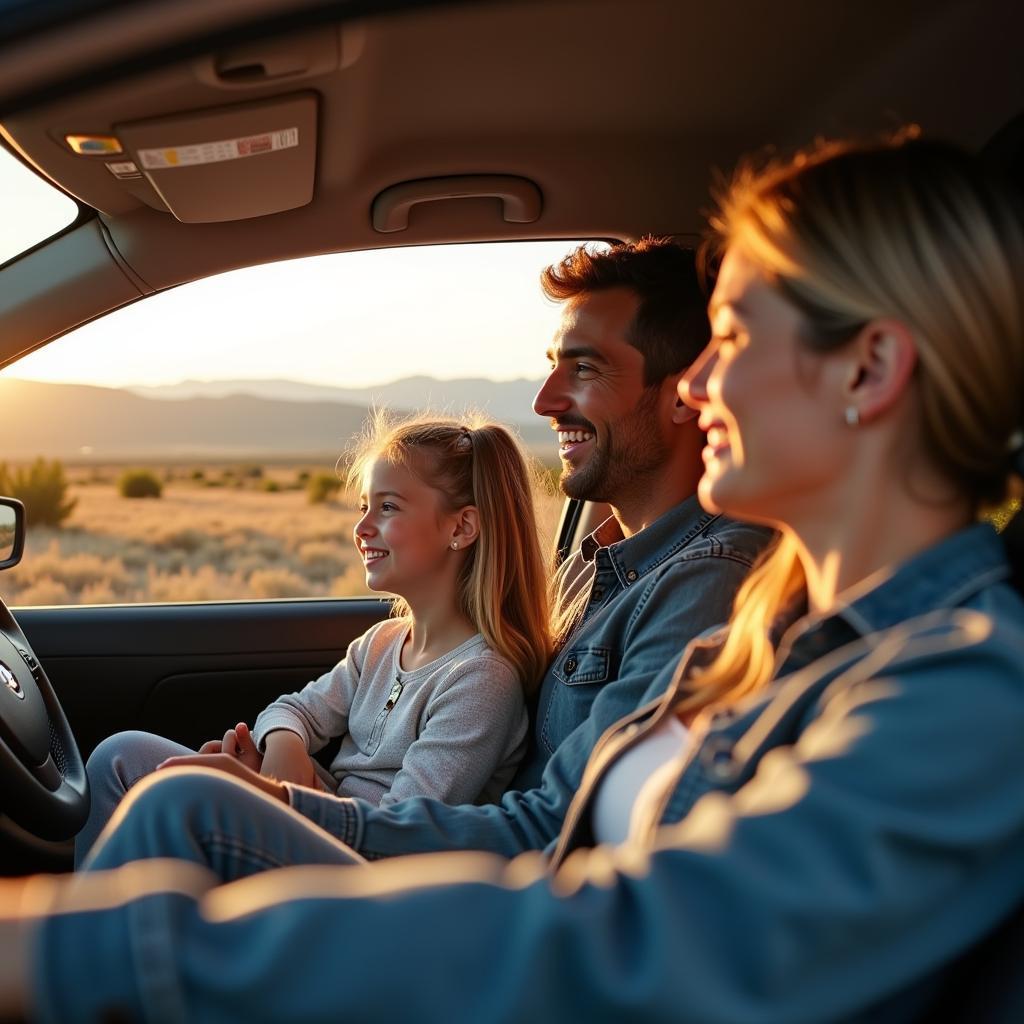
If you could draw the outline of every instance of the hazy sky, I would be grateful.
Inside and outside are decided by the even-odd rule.
[[[561,258],[574,243],[563,241],[407,248],[323,256],[232,272],[155,295],[83,327],[2,371],[4,376],[111,386],[168,384],[187,379],[286,379],[354,387],[373,385],[418,373],[445,379],[482,376],[497,379],[543,376],[548,370],[544,354],[559,318],[558,306],[544,299],[537,284],[540,268]],[[27,232],[52,215],[54,224],[42,236],[68,222],[65,196],[52,210],[47,204],[47,186],[24,182],[27,172],[0,151],[0,197],[20,197],[11,212],[0,261],[28,243]]]
[[[567,242],[451,246],[385,250],[310,258],[232,272],[155,295],[83,327],[3,371],[7,375],[32,379],[115,385],[172,383],[184,379],[287,379],[357,387],[422,373],[444,378],[485,376],[495,379],[542,376],[548,369],[544,354],[558,320],[559,308],[542,297],[537,283],[539,269],[567,252]]]

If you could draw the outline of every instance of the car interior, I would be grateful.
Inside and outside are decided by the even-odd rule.
[[[745,153],[915,123],[927,134],[984,152],[1019,178],[1024,170],[1024,84],[1020,56],[1024,13],[1002,0],[897,0],[852,4],[783,0],[772,3],[702,4],[682,0],[485,0],[474,2],[310,2],[306,0],[95,0],[85,2],[14,3],[0,28],[0,142],[7,153],[73,199],[78,211],[68,226],[0,264],[0,368],[82,325],[177,286],[240,268],[319,254],[462,242],[579,239],[631,240],[650,233],[697,241],[702,234],[713,185]],[[9,654],[49,694],[50,734],[32,742],[64,753],[71,774],[101,739],[123,728],[149,729],[193,745],[223,732],[226,716],[251,712],[329,668],[357,636],[388,611],[384,601],[364,598],[1,609],[0,641],[28,654]],[[70,870],[67,811],[16,794],[23,775],[11,723],[0,734],[0,764],[9,801],[0,820],[0,873]],[[1000,1020],[1011,994],[1006,978],[1024,947],[1019,908],[1014,922],[952,972],[947,1002],[975,1020]],[[601,510],[567,501],[557,542],[566,551],[602,517]],[[522,340],[541,351],[547,338]]]

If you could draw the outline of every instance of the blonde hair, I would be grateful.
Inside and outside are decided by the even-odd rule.
[[[461,611],[495,651],[509,660],[518,670],[526,693],[532,692],[546,668],[550,652],[546,574],[540,550],[533,501],[530,469],[514,437],[502,426],[475,418],[468,422],[425,414],[399,421],[383,412],[375,412],[365,433],[351,452],[346,478],[349,488],[360,482],[371,462],[380,459],[405,468],[441,494],[447,512],[474,505],[479,513],[479,535],[465,555],[458,580],[458,602]],[[398,597],[392,609],[397,616],[409,615],[409,607]]]
[[[916,129],[906,129],[875,142],[824,142],[788,160],[742,166],[719,200],[719,211],[711,218],[711,246],[717,253],[735,247],[758,266],[768,283],[800,311],[806,324],[800,341],[813,353],[837,350],[874,319],[890,317],[905,323],[914,333],[918,360],[915,376],[921,454],[975,509],[1004,498],[1011,470],[1010,442],[1022,424],[1021,382],[1024,378],[1024,218],[1017,195],[977,159],[950,145],[918,141]],[[714,701],[734,702],[769,682],[775,669],[770,630],[778,615],[806,584],[793,539],[783,536],[750,576],[737,595],[728,635],[716,659],[697,678],[685,706],[696,709]]]

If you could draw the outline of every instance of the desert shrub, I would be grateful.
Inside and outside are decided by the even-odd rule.
[[[260,479],[263,477],[264,473],[263,467],[258,465],[247,465],[241,468],[243,476],[250,479]]]
[[[131,469],[125,471],[119,479],[118,484],[119,493],[125,498],[135,499],[148,498],[159,498],[162,494],[162,484],[156,474],[149,470],[143,469]]]
[[[124,568],[131,570],[139,570],[147,567],[153,562],[153,554],[150,548],[140,542],[135,542],[122,549],[121,558]]]
[[[77,503],[77,499],[67,499],[68,483],[62,463],[58,460],[48,461],[39,456],[31,465],[10,470],[6,463],[0,463],[0,493],[22,500],[26,507],[26,521],[29,526],[40,525],[59,526],[71,514]]]
[[[324,472],[320,472],[311,476],[306,483],[306,491],[309,502],[313,504],[323,503],[332,498],[337,493],[341,486],[341,481],[337,476]]]
[[[372,593],[366,585],[364,566],[360,563],[354,562],[340,575],[335,577],[329,589],[330,596],[341,597],[363,596]]]
[[[277,480],[271,479],[265,479],[262,483],[262,490],[269,493],[276,493],[281,491],[281,485]]]
[[[199,551],[207,541],[208,535],[201,530],[190,527],[178,527],[172,526],[165,532],[161,533],[153,538],[153,543],[160,548],[170,549],[193,553]]]
[[[201,481],[205,479],[205,471],[201,468],[194,468],[191,473],[191,479],[195,481]]]
[[[281,598],[310,596],[310,582],[290,570],[276,568],[255,570],[249,577],[249,587],[254,597],[261,598]]]
[[[110,559],[88,552],[59,555],[51,551],[33,560],[30,566],[36,573],[38,579],[49,578],[73,591],[79,591],[89,586],[102,585],[113,590],[126,589],[130,578],[119,558]]]
[[[117,603],[119,598],[115,591],[105,583],[93,583],[83,588],[79,596],[79,602],[84,605],[110,604]]]
[[[248,596],[243,584],[236,576],[219,573],[211,566],[202,566],[196,572],[183,567],[180,572],[162,573],[151,569],[148,574],[147,585],[149,599],[158,602],[198,602],[216,600],[233,600]]]
[[[315,541],[308,541],[299,546],[297,554],[307,576],[312,579],[327,581],[332,579],[345,570],[355,559],[354,552],[337,544]],[[361,572],[362,566],[358,565]]]
[[[48,577],[41,577],[30,585],[19,592],[11,603],[15,605],[37,606],[42,605],[64,605],[69,603],[70,594],[67,587],[63,584]]]
[[[275,561],[281,558],[283,547],[279,538],[260,533],[251,535],[247,540],[244,550],[245,554],[257,557],[264,562]]]
[[[338,544],[347,549],[353,544],[353,536],[352,529],[359,516],[353,513],[348,514],[344,513],[336,518],[332,518],[331,525],[325,526],[322,521],[310,524],[300,524],[295,530],[295,539],[298,546],[308,542],[320,542]]]

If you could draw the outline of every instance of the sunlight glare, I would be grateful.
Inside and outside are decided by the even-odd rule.
[[[287,380],[344,387],[366,387],[420,374],[442,379],[481,377],[496,380],[542,377],[548,369],[544,354],[559,319],[559,306],[543,297],[538,283],[541,268],[564,257],[579,242],[561,241],[426,246],[323,255],[230,272],[156,294],[82,327],[4,369],[4,375],[27,379],[118,387],[167,385],[185,380]]]
[[[0,263],[7,261],[68,226],[78,215],[78,208],[75,202],[22,165],[15,157],[0,146],[0,217],[4,226],[0,236]]]

